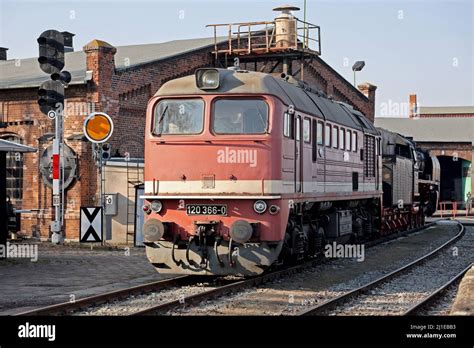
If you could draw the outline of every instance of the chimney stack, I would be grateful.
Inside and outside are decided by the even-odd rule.
[[[75,34],[65,31],[60,33],[64,36],[64,51],[65,53],[74,51],[73,46],[73,38],[75,35]]]
[[[2,47],[0,47],[0,61],[4,61],[7,60],[7,52],[5,52],[9,49],[8,48]]]
[[[412,94],[410,95],[409,96],[409,118],[413,118],[418,115],[417,96],[416,94]]]

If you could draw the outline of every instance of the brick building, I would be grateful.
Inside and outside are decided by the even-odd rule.
[[[67,239],[77,240],[79,227],[79,207],[98,205],[98,188],[97,171],[93,163],[91,144],[85,140],[82,129],[84,119],[92,111],[102,111],[108,113],[114,121],[115,129],[111,141],[113,154],[124,156],[127,152],[134,158],[142,158],[145,121],[145,112],[148,99],[168,80],[194,73],[197,68],[216,65],[212,54],[214,38],[198,39],[180,40],[163,43],[114,47],[105,41],[93,40],[83,47],[82,51],[73,51],[65,54],[66,65],[64,69],[71,72],[73,78],[66,91],[64,134],[65,142],[72,150],[78,161],[76,178],[66,190],[65,231]],[[21,233],[44,238],[49,236],[49,226],[54,214],[51,189],[44,183],[40,169],[41,155],[51,143],[54,132],[54,123],[41,113],[37,104],[37,93],[39,85],[50,77],[41,72],[36,58],[18,60],[6,58],[6,49],[0,49],[0,101],[0,138],[18,142],[39,149],[37,154],[26,154],[22,157],[12,155],[9,159],[8,191],[18,209],[33,210],[22,215]],[[373,120],[374,114],[375,86],[367,83],[354,87],[319,57],[315,57],[304,66],[304,79],[335,99],[349,103]],[[265,71],[265,67],[260,63],[253,68]]]

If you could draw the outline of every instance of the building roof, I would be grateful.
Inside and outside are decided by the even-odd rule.
[[[37,149],[24,145],[5,140],[1,139],[0,140],[0,152],[18,152],[22,153],[29,152],[35,152],[38,150]]]
[[[474,106],[440,106],[442,107],[424,106],[426,107],[421,106],[420,108],[419,106],[419,114],[423,115],[436,114],[434,115],[445,114],[474,114]]]
[[[195,39],[177,40],[161,43],[123,46],[116,47],[117,51],[115,55],[115,64],[117,69],[127,69],[138,65],[166,59],[213,45],[214,45],[214,37],[210,38],[201,38]],[[38,87],[40,84],[48,79],[48,75],[41,71],[36,57],[18,60],[12,59],[4,61],[0,61],[0,89]],[[84,51],[77,51],[73,52],[65,53],[65,70],[69,71],[72,75],[71,84],[82,84],[91,79],[91,74],[86,72],[86,55]],[[221,42],[222,38],[218,38],[218,42]]]
[[[431,142],[474,142],[474,118],[459,117],[443,118],[399,118],[375,117],[375,124],[377,126],[412,138],[416,141]]]

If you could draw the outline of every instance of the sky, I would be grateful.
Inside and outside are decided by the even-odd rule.
[[[352,64],[358,60],[364,60],[366,64],[363,70],[357,73],[357,83],[368,82],[378,86],[376,97],[376,116],[404,116],[409,94],[417,94],[419,106],[474,106],[474,0],[307,0],[307,21],[319,25],[321,29],[322,58],[352,84],[353,80]],[[302,8],[294,14],[303,20],[303,0],[187,0],[183,1],[159,0],[80,0],[33,1],[29,0],[0,0],[0,46],[9,48],[8,59],[32,58],[38,54],[36,39],[44,30],[53,29],[75,33],[74,46],[76,51],[93,39],[101,39],[115,46],[163,42],[171,40],[214,36],[212,30],[205,24],[272,20],[276,14],[271,8],[287,3]]]

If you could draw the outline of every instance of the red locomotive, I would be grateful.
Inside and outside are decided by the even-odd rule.
[[[422,225],[424,212],[430,214],[436,205],[440,164],[435,159],[416,149],[413,143],[399,135],[377,129],[362,114],[346,104],[329,99],[324,94],[293,78],[235,69],[209,69],[197,69],[196,74],[166,82],[149,102],[145,135],[145,219],[144,232],[147,257],[160,273],[257,275],[274,264],[295,261],[318,254],[326,243],[335,241],[342,243],[369,240],[379,235]]]

